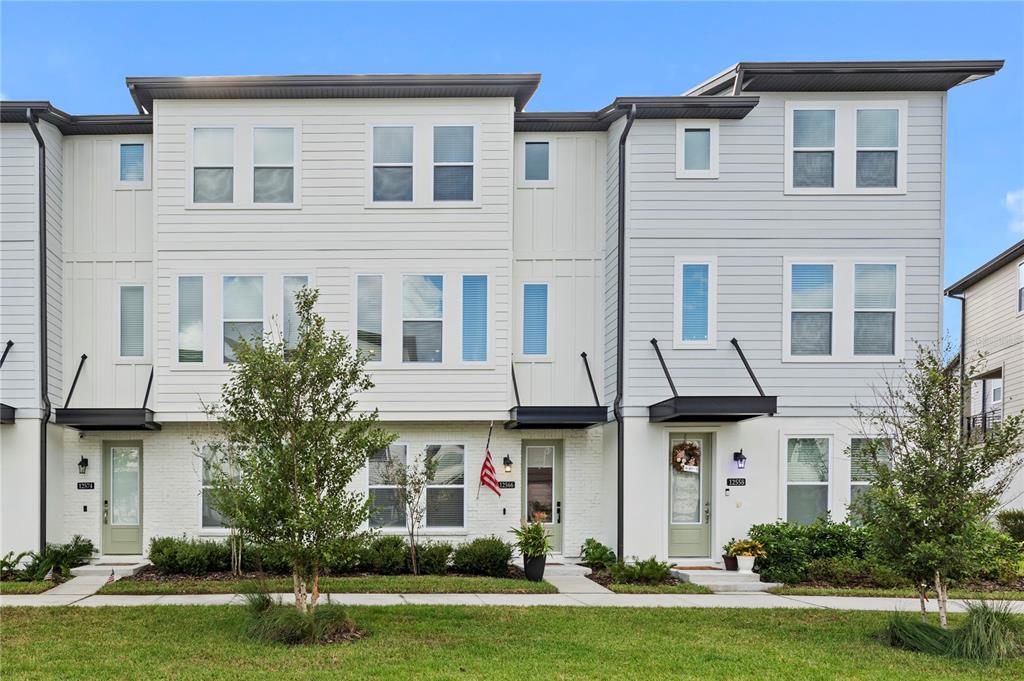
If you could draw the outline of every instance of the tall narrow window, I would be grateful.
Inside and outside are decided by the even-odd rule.
[[[548,354],[548,283],[528,283],[523,285],[523,338],[522,347],[523,355],[530,356],[544,356]]]
[[[383,277],[379,275],[357,275],[357,344],[360,351],[364,352],[370,362],[380,362],[382,357],[382,291]]]
[[[385,474],[390,466],[405,466],[407,462],[407,445],[391,445],[376,452],[370,457],[368,467],[368,493],[372,510],[368,524],[373,528],[404,528],[406,524],[406,510],[399,497],[396,487],[387,483]]]
[[[253,203],[293,203],[295,190],[295,132],[293,128],[259,127],[253,129]]]
[[[465,445],[428,445],[426,449],[426,461],[436,463],[435,474],[432,483],[426,488],[426,527],[464,527],[465,472]]]
[[[1018,278],[1017,301],[1018,312],[1024,312],[1024,261],[1018,265]]]
[[[805,356],[826,356],[832,354],[833,298],[833,266],[829,264],[793,264],[791,272],[791,354]]]
[[[550,178],[550,173],[549,142],[543,141],[525,142],[524,165],[524,177],[526,181],[548,181]]]
[[[308,285],[309,277],[302,275],[284,276],[283,281],[283,321],[282,325],[283,339],[285,346],[284,355],[288,357],[290,351],[297,347],[299,339],[299,328],[300,322],[296,305],[296,294],[304,287]]]
[[[793,110],[793,153],[792,178],[793,188],[830,188],[834,186],[835,134],[835,110],[827,109]]]
[[[237,358],[236,354],[239,343],[245,341],[251,344],[261,340],[263,332],[263,276],[225,276],[223,283],[223,362],[234,363]]]
[[[402,201],[407,202],[413,200],[413,128],[409,126],[397,127],[373,127],[373,165],[372,194],[374,202]]]
[[[854,355],[895,355],[895,333],[897,298],[896,288],[897,268],[895,264],[855,264]]]
[[[404,275],[403,280],[403,362],[417,362],[438,363],[442,361],[443,315],[443,277],[439,275]]]
[[[195,128],[193,132],[193,203],[232,203],[234,183],[234,130],[230,128]]]
[[[120,287],[120,335],[119,350],[121,358],[139,358],[145,355],[145,304],[144,287],[140,285],[125,285]]]
[[[884,465],[890,465],[890,449],[888,440],[867,438],[852,438],[850,449],[851,473],[851,482],[850,499],[851,503],[859,499],[870,486],[874,479],[874,461]]]
[[[468,362],[482,362],[487,360],[488,342],[488,277],[484,275],[463,275],[462,280],[462,360]]]
[[[119,174],[119,181],[125,183],[143,183],[145,180],[145,145],[141,143],[120,143]]]
[[[435,126],[434,130],[433,173],[433,201],[472,201],[474,180],[474,129],[470,126]]]
[[[709,341],[710,313],[709,307],[710,293],[710,265],[706,263],[684,263],[680,269],[681,303],[680,317],[681,321],[680,338],[685,343],[705,343]]]
[[[178,363],[202,363],[204,358],[203,327],[203,276],[180,276],[178,280]]]
[[[856,113],[856,186],[870,188],[895,188],[897,184],[897,161],[899,142],[899,109],[858,109]]]
[[[787,439],[787,520],[794,523],[809,524],[818,518],[825,516],[829,509],[828,503],[830,472],[830,442],[829,438],[800,437]]]
[[[224,477],[234,480],[239,480],[239,473],[237,469],[228,465],[222,453],[205,447],[202,453],[203,466],[202,473],[202,527],[208,529],[226,528],[228,518],[221,512],[215,508],[213,489],[217,480]]]

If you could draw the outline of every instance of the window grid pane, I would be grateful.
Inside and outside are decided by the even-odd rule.
[[[144,353],[145,324],[144,317],[144,286],[121,286],[120,291],[120,357],[142,357]]]
[[[434,201],[473,201],[473,166],[434,166]]]
[[[857,114],[856,128],[857,144],[858,148],[894,148],[898,146],[899,128],[899,111],[895,109],[858,109]]]
[[[711,166],[711,129],[686,129],[684,133],[684,170],[709,170]]]
[[[283,283],[283,333],[286,350],[293,349],[298,345],[300,321],[296,306],[296,294],[304,287],[308,285],[308,276],[285,276]]]
[[[226,276],[223,285],[223,362],[232,363],[237,360],[237,347],[243,340],[249,343],[260,342],[263,332],[263,278],[259,276]]]
[[[834,151],[796,151],[793,157],[793,186],[800,188],[830,188],[834,186]]]
[[[373,129],[373,201],[413,201],[413,128],[408,126],[400,127],[377,127]]]
[[[437,466],[434,481],[426,490],[426,527],[462,527],[464,523],[464,510],[465,454],[463,445],[428,445],[426,457],[427,461],[437,461]]]
[[[523,354],[540,356],[547,355],[548,315],[548,284],[524,284],[523,291]]]
[[[434,163],[473,163],[473,128],[469,126],[439,126],[434,128]]]
[[[203,278],[199,276],[187,276],[178,278],[178,363],[203,363]]]
[[[231,203],[233,199],[233,168],[202,168],[196,167],[194,171],[193,180],[193,203]]]
[[[120,161],[119,176],[121,182],[143,182],[145,177],[144,154],[145,144],[120,144]]]
[[[897,297],[896,287],[897,269],[895,264],[867,264],[855,264],[854,355],[895,355],[895,328]]]
[[[486,275],[465,275],[462,279],[463,290],[462,294],[463,316],[462,343],[462,361],[487,361],[487,351],[488,283]]]
[[[403,361],[437,363],[443,361],[443,275],[404,275],[403,280]]]
[[[800,524],[809,524],[818,518],[825,516],[828,511],[828,484],[830,475],[829,460],[829,442],[827,438],[788,438],[787,446],[787,521]]]
[[[369,523],[372,528],[404,527],[406,520],[406,508],[402,505],[397,489],[384,483],[384,477],[389,463],[404,466],[407,462],[407,447],[403,445],[392,445],[371,455],[368,466],[368,488],[372,511]]]
[[[819,110],[793,110],[793,146],[797,148],[829,148],[834,147],[835,139],[835,111],[830,109],[823,109]]]
[[[294,130],[290,128],[254,128],[254,165],[259,166],[292,166],[294,162]]]
[[[413,201],[413,167],[374,167],[373,172],[373,201]]]
[[[469,126],[439,126],[434,128],[434,145],[433,158],[435,165],[433,175],[433,201],[473,201],[474,154],[473,149],[473,128]]]
[[[382,351],[382,283],[383,277],[379,275],[359,275],[357,279],[358,310],[357,315],[357,339],[358,349],[367,354],[370,361],[381,361]]]
[[[709,329],[709,274],[710,266],[706,264],[684,264],[682,268],[682,340],[687,341],[708,341]]]
[[[530,181],[546,181],[550,179],[549,172],[549,142],[525,142],[525,180]]]

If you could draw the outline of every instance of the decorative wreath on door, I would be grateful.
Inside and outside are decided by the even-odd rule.
[[[701,452],[698,444],[691,441],[685,441],[675,445],[670,454],[671,464],[676,471],[682,473],[690,473],[699,471],[700,460]]]

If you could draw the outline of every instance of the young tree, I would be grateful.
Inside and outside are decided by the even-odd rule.
[[[299,324],[297,345],[285,351],[285,343],[268,333],[263,339],[238,342],[234,349],[237,359],[218,405],[206,405],[207,413],[218,421],[221,432],[205,446],[218,453],[224,463],[212,470],[212,503],[246,539],[279,551],[291,561],[296,609],[303,613],[316,607],[319,595],[319,576],[324,566],[350,549],[370,511],[366,496],[349,490],[355,475],[365,466],[370,454],[390,444],[394,438],[379,426],[377,412],[356,414],[356,395],[374,386],[364,371],[365,357],[351,348],[347,338],[337,331],[326,332],[323,318],[313,311],[319,292],[305,288],[295,296]]]
[[[433,481],[437,467],[437,461],[425,459],[418,454],[413,461],[407,465],[389,457],[380,473],[385,484],[394,486],[398,502],[405,510],[406,524],[410,546],[410,552],[413,574],[418,575],[418,531],[425,515],[425,507],[422,502],[426,487]]]
[[[928,583],[936,590],[941,626],[947,626],[947,592],[950,581],[976,574],[976,558],[984,541],[984,525],[1020,467],[1024,423],[1021,416],[1011,416],[979,437],[963,429],[964,395],[970,395],[970,380],[944,362],[940,346],[919,345],[916,359],[900,379],[888,379],[877,393],[878,407],[862,414],[864,432],[874,437],[866,450],[873,479],[871,488],[851,506],[868,527],[881,559],[917,583],[923,614]],[[978,374],[979,358],[963,372],[968,377]]]

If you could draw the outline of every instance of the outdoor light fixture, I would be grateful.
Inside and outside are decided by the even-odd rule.
[[[742,448],[739,452],[734,452],[733,458],[736,465],[737,469],[745,469],[747,459],[743,453]]]
[[[78,463],[78,467],[80,474],[85,474],[87,470],[89,463],[88,459],[82,456]]]
[[[513,462],[510,456],[506,454],[503,459],[504,471],[507,473],[511,473],[513,469]]]

